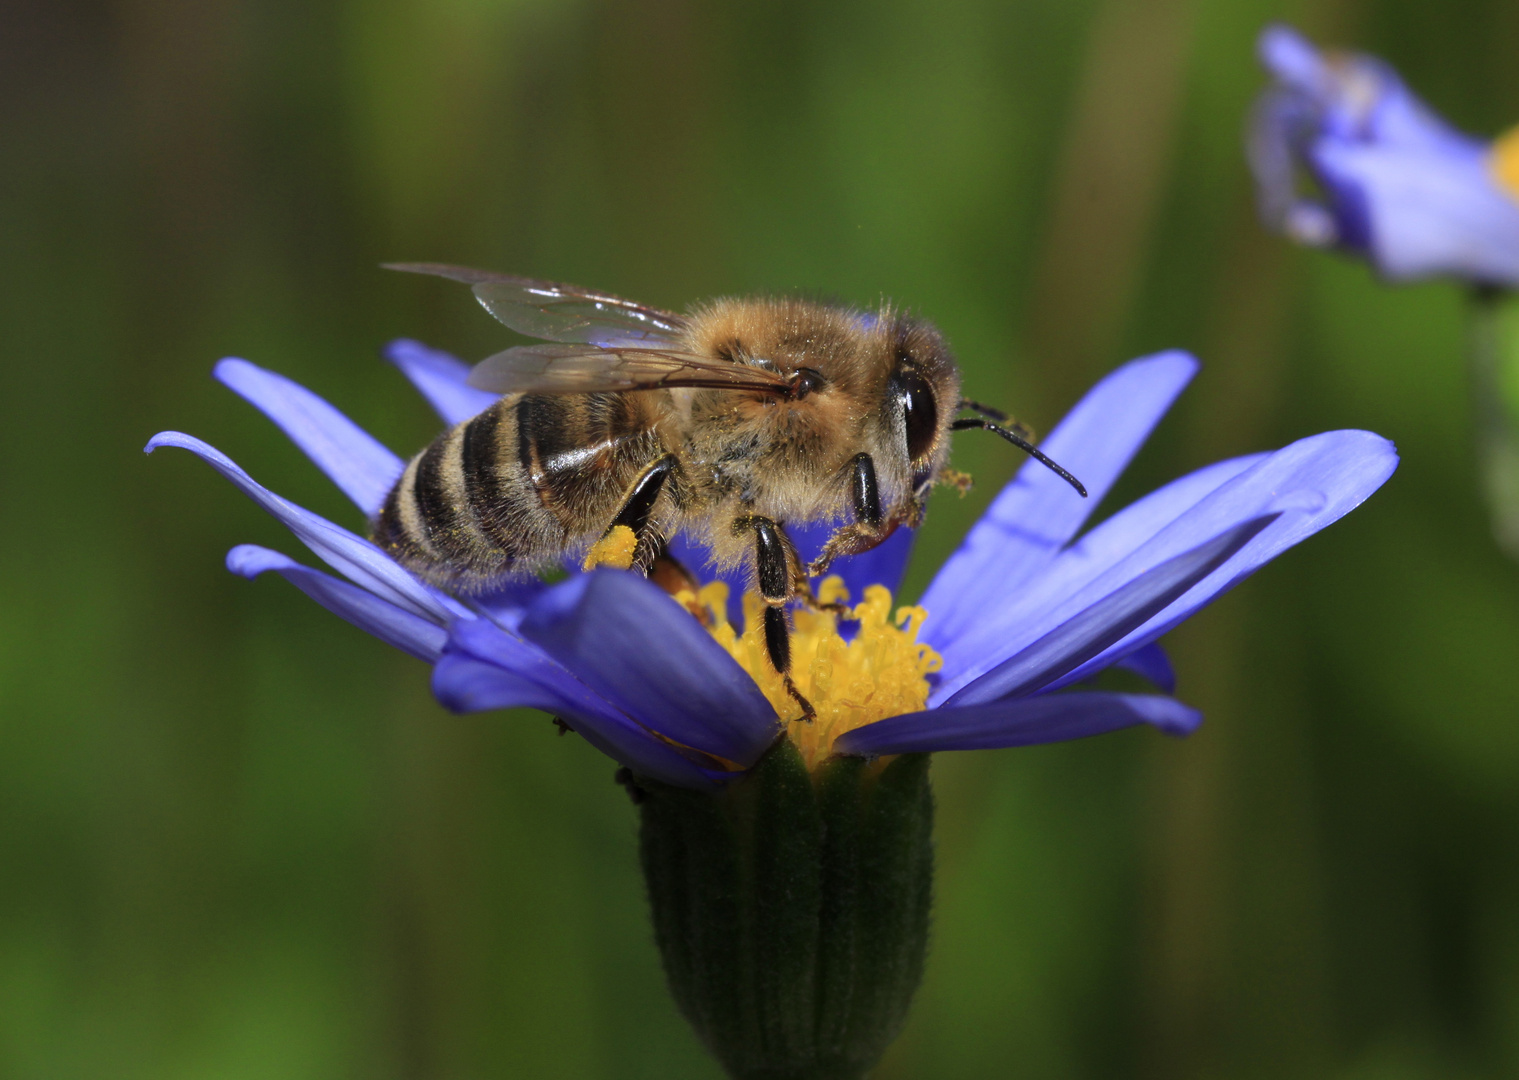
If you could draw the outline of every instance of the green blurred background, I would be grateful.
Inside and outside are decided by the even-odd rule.
[[[1491,134],[1519,119],[1519,6],[1511,0],[887,0],[875,3],[485,0],[8,0],[0,10],[0,1077],[9,1078],[717,1078],[664,994],[634,861],[634,815],[606,760],[535,713],[451,717],[429,699],[426,669],[335,620],[275,578],[246,584],[221,568],[226,548],[248,540],[303,554],[294,541],[188,453],[140,454],[148,435],[170,426],[210,439],[272,488],[356,528],[354,511],[267,422],[208,378],[217,357],[239,354],[311,385],[404,454],[431,439],[435,420],[376,350],[405,334],[477,359],[509,339],[456,286],[378,271],[382,259],[446,260],[576,281],[673,308],[724,291],[808,290],[868,305],[884,293],[938,321],[960,354],[970,390],[1046,430],[1093,379],[1131,355],[1173,345],[1197,350],[1205,369],[1102,513],[1186,469],[1332,427],[1369,427],[1397,440],[1405,462],[1383,493],[1172,636],[1183,697],[1207,710],[1208,725],[1186,743],[1139,731],[1065,746],[937,758],[940,868],[933,954],[914,1015],[879,1078],[1455,1078],[1519,1076],[1519,575],[1489,540],[1471,449],[1456,288],[1384,288],[1360,265],[1288,248],[1256,226],[1240,145],[1258,28],[1273,18],[1383,54],[1459,126]],[[996,440],[969,436],[956,447],[978,490],[935,503],[910,576],[916,591],[1019,461]]]

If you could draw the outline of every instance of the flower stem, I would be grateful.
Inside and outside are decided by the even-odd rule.
[[[1519,561],[1519,301],[1512,292],[1491,286],[1480,286],[1472,291],[1469,316],[1468,351],[1474,405],[1476,449],[1495,539],[1504,553]]]
[[[932,804],[927,755],[905,755],[877,768],[858,758],[835,758],[810,774],[792,743],[783,738],[747,776],[716,795],[637,780],[633,784],[641,816],[640,847],[655,933],[673,997],[706,1046],[735,1080],[858,1080],[873,1066],[900,1029],[924,968],[932,878]]]

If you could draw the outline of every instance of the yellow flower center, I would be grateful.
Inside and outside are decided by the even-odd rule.
[[[1493,142],[1489,162],[1495,181],[1518,201],[1519,199],[1519,125]]]
[[[787,725],[787,731],[810,769],[830,757],[834,741],[846,732],[884,718],[925,709],[930,688],[926,675],[941,669],[941,656],[915,639],[927,613],[922,607],[903,606],[892,612],[892,593],[880,584],[866,587],[864,600],[848,613],[859,625],[854,637],[847,641],[838,633],[839,615],[831,610],[796,609],[791,640],[791,675],[798,690],[816,709],[815,721],[798,720],[799,708],[770,662],[763,633],[763,601],[753,593],[744,597],[744,629],[741,633],[726,621],[728,585],[715,581],[694,594],[685,590],[675,597],[703,621],[715,639],[748,672]],[[840,577],[825,578],[817,592],[820,603],[842,606],[850,597]]]

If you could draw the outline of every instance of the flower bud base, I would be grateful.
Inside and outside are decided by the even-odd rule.
[[[865,1075],[899,1031],[923,971],[932,884],[932,804],[927,755],[906,755],[881,764],[840,756],[809,773],[791,742],[783,738],[745,778],[716,795],[635,780],[641,823],[640,848],[656,936],[670,987],[680,1009],[731,1077],[746,1080],[847,1080]]]

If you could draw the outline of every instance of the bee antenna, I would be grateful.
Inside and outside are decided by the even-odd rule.
[[[961,399],[959,403],[959,409],[972,411],[980,414],[995,422],[1006,423],[1010,420],[1009,414],[1001,410],[970,399]]]
[[[981,429],[995,433],[1025,452],[1066,481],[1084,498],[1088,497],[1088,493],[1084,486],[1070,473],[1044,454],[1036,447],[1018,434],[981,417],[956,419],[950,427],[954,431],[974,429]]]

